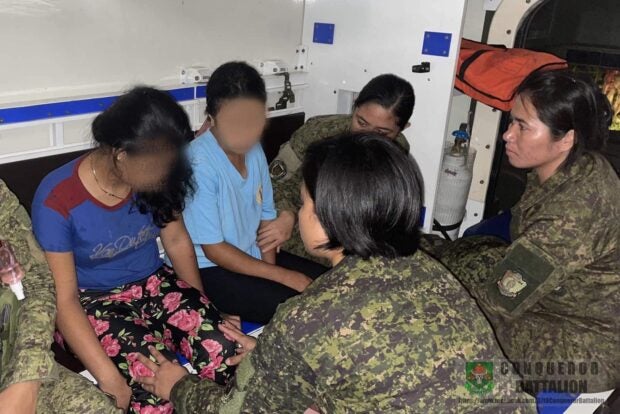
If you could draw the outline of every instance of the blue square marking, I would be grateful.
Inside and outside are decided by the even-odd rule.
[[[314,25],[313,40],[314,43],[329,44],[333,44],[334,40],[335,24],[325,23],[320,23],[316,22]]]
[[[450,33],[429,32],[425,32],[423,46],[422,55],[430,55],[437,56],[448,57],[450,53],[452,34]]]

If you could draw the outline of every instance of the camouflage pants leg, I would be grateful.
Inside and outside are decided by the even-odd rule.
[[[442,264],[448,268],[473,296],[476,296],[477,287],[486,282],[495,266],[504,258],[508,244],[504,241],[498,238],[491,236],[473,236],[460,239],[450,243],[440,249],[435,256]]]
[[[70,371],[64,367],[58,366],[58,380],[42,384],[39,393],[36,410],[37,414],[122,414],[122,410],[116,408],[114,401],[95,386],[87,379],[80,375]]]

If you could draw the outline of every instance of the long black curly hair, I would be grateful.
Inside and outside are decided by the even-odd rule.
[[[165,181],[157,191],[145,192],[137,192],[135,196],[135,204],[142,214],[152,213],[154,223],[161,228],[168,223],[175,220],[185,207],[185,199],[194,193],[193,172],[184,154],[183,148],[193,137],[193,132],[187,115],[181,106],[166,92],[146,86],[138,86],[119,97],[109,108],[97,116],[92,124],[92,135],[99,147],[105,150],[123,150],[129,155],[135,155],[155,150],[160,151],[176,151],[178,156]]]

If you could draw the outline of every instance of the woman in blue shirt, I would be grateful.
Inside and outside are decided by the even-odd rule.
[[[269,321],[280,303],[304,290],[307,285],[326,270],[323,266],[284,252],[276,254],[276,249],[261,251],[257,243],[257,234],[260,228],[276,218],[272,188],[266,158],[259,141],[266,123],[266,92],[264,82],[256,70],[244,62],[228,62],[215,70],[208,83],[207,112],[211,127],[189,145],[188,153],[196,178],[196,194],[187,204],[183,214],[194,245],[206,294],[222,312],[241,316],[244,320],[262,323]]]
[[[150,373],[135,357],[152,346],[174,357],[176,350],[187,358],[203,377],[225,384],[232,371],[222,361],[234,351],[234,344],[224,338],[214,326],[221,321],[220,315],[204,295],[193,248],[180,213],[191,190],[191,169],[184,158],[183,149],[192,136],[189,121],[184,111],[166,92],[139,86],[122,96],[92,123],[92,132],[98,148],[50,173],[39,186],[33,205],[33,225],[35,234],[45,253],[55,280],[58,311],[57,325],[62,338],[96,379],[100,388],[115,398],[118,407],[137,413],[158,407],[159,412],[172,412],[172,405],[143,390],[133,379],[138,375]],[[163,266],[156,240],[159,236],[175,270]]]

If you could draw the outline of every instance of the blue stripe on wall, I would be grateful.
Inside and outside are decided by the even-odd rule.
[[[37,120],[78,115],[103,111],[111,105],[117,96],[62,102],[42,104],[23,107],[0,109],[0,123],[4,124],[25,122]]]
[[[205,98],[206,98],[206,85],[202,85],[204,86],[198,86],[196,89],[196,99]]]
[[[196,88],[193,87],[189,88],[183,88],[173,89],[168,91],[175,99],[176,101],[180,101],[193,100],[195,96],[195,89]]]
[[[100,112],[108,108],[119,96],[104,97],[42,104],[20,107],[0,109],[0,124],[12,124],[54,118],[80,115]],[[202,85],[203,86],[178,88],[169,90],[168,91],[177,102],[203,98],[206,98],[206,86]]]

